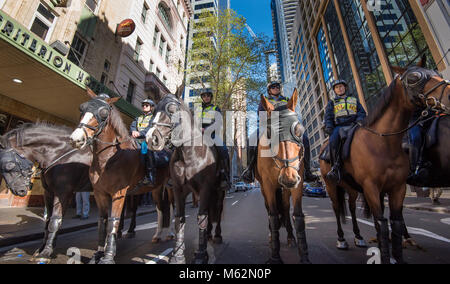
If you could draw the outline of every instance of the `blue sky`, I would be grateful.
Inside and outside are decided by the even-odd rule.
[[[248,24],[256,34],[264,33],[271,38],[273,38],[273,31],[271,14],[270,5],[270,0],[231,0],[231,9],[235,10],[238,14],[244,16],[247,20]]]

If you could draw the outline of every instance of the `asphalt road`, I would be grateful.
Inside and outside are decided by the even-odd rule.
[[[227,194],[223,222],[223,235],[224,243],[220,245],[209,244],[210,263],[223,264],[263,264],[269,258],[268,227],[268,219],[261,193],[257,188],[251,191]],[[329,199],[305,197],[303,202],[307,225],[307,237],[311,262],[317,264],[365,264],[369,259],[367,249],[354,247],[351,220],[344,226],[345,237],[351,246],[348,251],[340,251],[335,248],[337,238],[335,219]],[[441,264],[450,264],[450,215],[405,209],[404,216],[411,235],[420,246],[420,249],[409,247],[404,250],[405,259],[408,263]],[[174,245],[174,241],[165,241],[158,244],[152,244],[151,239],[156,229],[156,213],[137,218],[137,236],[133,239],[123,239],[118,242],[116,263],[127,264],[143,264],[166,263]],[[97,245],[97,229],[90,229],[60,236],[58,240],[53,263],[87,263]],[[29,259],[41,243],[36,241],[0,249],[0,263],[30,263]],[[185,254],[188,263],[192,261],[197,241],[198,228],[196,222],[197,210],[187,205],[186,244]],[[285,229],[281,228],[281,257],[286,264],[295,264],[299,260],[296,248],[291,248],[287,246]],[[362,218],[362,210],[357,210],[359,224],[363,237],[368,241],[376,235],[372,220]],[[375,242],[368,245],[376,247]]]

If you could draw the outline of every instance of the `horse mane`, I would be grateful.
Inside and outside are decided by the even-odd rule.
[[[0,143],[8,148],[10,145],[9,140],[15,136],[19,145],[23,143],[23,138],[24,134],[30,131],[38,130],[48,134],[65,135],[70,135],[72,129],[66,126],[60,125],[55,125],[49,122],[43,121],[39,121],[35,123],[26,123],[22,124],[16,128],[11,130],[0,137]]]
[[[129,132],[119,113],[119,112],[115,106],[112,106],[109,123],[119,137],[119,138],[124,139],[129,139],[132,141],[134,141],[129,134]]]
[[[376,105],[375,107],[364,120],[362,123],[365,126],[369,126],[376,122],[384,113],[387,107],[388,107],[392,100],[394,96],[394,90],[396,86],[396,79],[394,79],[390,85],[383,91],[383,93],[378,100]]]

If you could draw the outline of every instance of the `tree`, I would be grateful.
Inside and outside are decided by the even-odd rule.
[[[217,15],[205,9],[193,24],[197,32],[193,35],[192,48],[188,54],[187,76],[191,79],[186,83],[196,90],[210,88],[214,95],[214,103],[224,110],[247,111],[247,98],[258,97],[254,93],[259,93],[261,89],[266,83],[266,73],[263,54],[266,44],[269,40],[259,40],[252,37],[246,29],[246,20],[231,9],[219,11]]]

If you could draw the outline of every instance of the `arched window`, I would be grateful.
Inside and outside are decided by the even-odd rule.
[[[164,3],[160,3],[158,9],[159,7],[159,13],[160,15],[167,27],[171,29],[172,28],[172,24],[170,14],[170,10]]]

